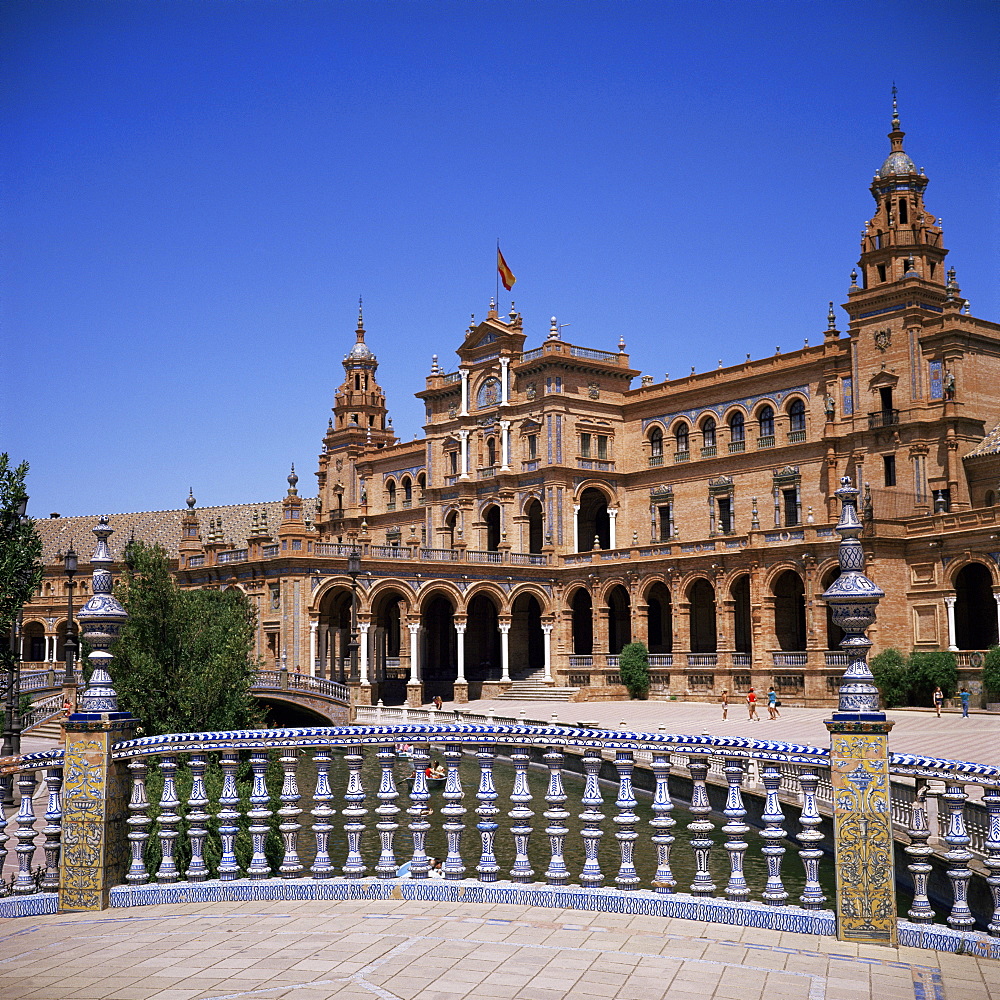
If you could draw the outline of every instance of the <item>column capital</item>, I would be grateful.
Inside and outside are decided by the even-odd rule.
[[[956,595],[945,595],[944,598],[945,603],[948,608],[953,609],[956,605],[957,599]],[[994,595],[998,599],[998,603],[1000,603],[1000,595]]]
[[[502,622],[498,622],[498,630],[503,634],[508,634],[510,630],[511,626],[511,622],[504,622],[500,621]]]
[[[467,627],[467,623],[463,621],[461,622],[455,620],[454,626],[456,633],[460,634],[464,634]]]

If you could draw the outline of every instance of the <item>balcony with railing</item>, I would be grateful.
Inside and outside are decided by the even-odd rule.
[[[772,433],[771,435],[763,435],[757,438],[757,447],[760,449],[767,449],[774,448],[776,441],[775,437]]]
[[[787,439],[789,443],[798,443],[806,440],[806,430],[790,430],[788,433]]]
[[[690,461],[690,451],[686,450],[681,451],[676,451],[674,454],[673,459],[675,463],[685,463]]]
[[[663,454],[655,454],[648,457],[648,465],[651,467],[663,467]]]
[[[245,548],[219,552],[216,557],[217,564],[236,563],[246,562],[248,558],[248,550]]]
[[[745,447],[746,443],[745,440],[735,440],[729,442],[728,447],[729,454],[741,453],[745,452]]]
[[[899,423],[899,415],[900,411],[896,409],[868,412],[868,425],[870,430],[878,429],[896,425]]]

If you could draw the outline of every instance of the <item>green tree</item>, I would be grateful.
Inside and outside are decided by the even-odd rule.
[[[171,578],[166,552],[161,546],[135,542],[130,553],[131,567],[120,580],[116,593],[130,615],[112,649],[115,657],[111,669],[121,708],[141,719],[146,735],[251,728],[259,725],[260,715],[250,690],[258,666],[253,655],[255,611],[247,596],[238,590],[181,590]]]
[[[872,658],[870,667],[883,701],[884,707],[889,708],[907,704],[910,692],[910,684],[905,657],[899,649],[887,648]]]
[[[945,698],[953,697],[957,686],[957,666],[954,654],[948,651],[935,651],[921,652],[915,651],[910,654],[907,664],[910,690],[910,703],[917,705],[932,705],[934,688],[940,686]]]
[[[27,500],[25,484],[28,468],[26,461],[12,469],[7,452],[0,455],[0,689],[3,693],[3,703],[7,709],[3,723],[6,744],[10,737],[14,711],[18,708],[7,692],[14,679],[19,652],[18,643],[10,641],[21,610],[41,583],[42,573],[41,561],[42,543],[33,521],[21,514]]]
[[[643,643],[633,642],[624,646],[621,652],[619,662],[619,672],[623,683],[628,690],[631,699],[645,699],[648,695],[650,684],[650,677],[647,648]]]
[[[987,692],[996,698],[1000,698],[1000,646],[994,645],[987,652],[985,656],[982,673],[983,685]]]

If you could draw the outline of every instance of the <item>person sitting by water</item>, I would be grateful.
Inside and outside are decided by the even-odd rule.
[[[446,775],[446,770],[437,760],[430,766],[428,766],[425,772],[428,778],[444,778]]]
[[[436,858],[430,858],[430,867],[428,871],[428,877],[444,879],[444,874],[441,860]]]

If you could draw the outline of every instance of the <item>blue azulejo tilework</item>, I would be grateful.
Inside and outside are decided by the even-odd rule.
[[[11,896],[0,898],[0,919],[11,917],[36,916],[58,913],[58,893],[50,893],[40,893],[24,896]]]
[[[942,925],[913,923],[902,919],[898,923],[898,945],[954,953],[970,954],[978,957],[1000,960],[1000,938],[995,938],[976,931],[959,931]]]

